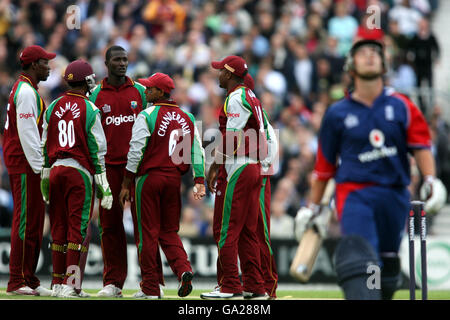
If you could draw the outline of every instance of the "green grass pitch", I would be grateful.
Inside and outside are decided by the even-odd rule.
[[[283,300],[330,300],[328,299],[337,300],[343,299],[342,291],[335,290],[277,290],[278,299]],[[177,289],[165,289],[163,300],[199,300],[201,292],[206,292],[206,290],[195,290],[187,297],[183,298],[177,297]],[[46,297],[18,296],[11,296],[6,294],[6,288],[0,288],[0,300],[11,299],[55,300],[58,300],[62,298]],[[450,300],[450,290],[430,290],[428,293],[428,300]],[[395,293],[394,300],[409,300],[409,290],[400,290]],[[84,291],[88,293],[92,296],[84,299],[93,300],[108,300],[108,298],[100,298],[96,297],[97,289],[87,289]],[[132,296],[137,290],[123,290],[124,300],[135,300]],[[416,290],[416,299],[421,300],[421,294],[420,290]]]

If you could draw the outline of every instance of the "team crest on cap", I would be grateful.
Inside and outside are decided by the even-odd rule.
[[[385,141],[385,137],[382,131],[381,131],[377,129],[372,129],[369,135],[370,144],[371,143],[375,148],[379,148],[383,146]]]
[[[73,75],[71,72],[67,77],[68,80],[73,80]]]

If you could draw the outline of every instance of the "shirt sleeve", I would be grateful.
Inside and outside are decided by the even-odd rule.
[[[87,106],[89,111],[88,120],[88,130],[87,134],[88,138],[88,147],[91,159],[93,163],[95,170],[96,175],[105,171],[105,157],[107,150],[107,145],[106,138],[101,122],[101,117],[100,112],[98,108],[96,108],[94,104],[90,102],[92,109]]]
[[[402,95],[398,94],[395,96],[399,98],[405,103],[406,107],[408,118],[406,126],[407,134],[407,144],[409,149],[427,149],[431,148],[431,134],[427,123],[425,118],[419,108],[407,98]]]
[[[229,99],[225,106],[226,110],[227,119],[227,123],[226,127],[227,131],[238,131],[243,129],[247,123],[248,120],[252,113],[250,106],[244,106],[244,102],[242,97],[238,94],[234,93]]]
[[[44,114],[43,119],[43,123],[42,128],[43,126],[43,131],[41,141],[41,149],[43,157],[43,167],[49,168],[48,167],[50,166],[49,161],[47,147],[48,126],[47,116],[47,109]]]
[[[243,99],[239,93],[232,93],[226,101],[224,108],[227,117],[226,130],[222,136],[222,142],[217,149],[222,153],[228,156],[234,156],[241,143],[242,135],[241,131],[246,125],[248,120],[252,114],[252,112],[249,106],[245,106]]]
[[[188,115],[193,123],[194,127],[194,137],[191,149],[191,158],[194,180],[194,182],[203,184],[205,176],[205,154],[200,137],[198,129],[195,123],[195,119],[193,115]]]
[[[132,128],[132,137],[130,141],[130,146],[129,151],[127,157],[127,161],[126,170],[132,173],[136,174],[138,170],[144,155],[151,133],[147,123],[146,117],[143,111],[138,116]]]
[[[313,175],[320,180],[327,180],[335,176],[337,166],[336,166],[338,154],[339,139],[340,135],[334,124],[338,122],[333,117],[333,113],[328,109],[324,116],[319,133],[319,143]]]
[[[43,160],[41,150],[41,138],[39,133],[37,120],[38,118],[38,109],[36,95],[30,85],[26,84],[21,86],[16,102],[17,126],[18,136],[25,156],[34,173],[39,173],[42,167]]]
[[[264,112],[264,117],[267,134],[268,153],[266,158],[260,162],[262,164],[264,169],[268,167],[273,164],[275,160],[278,153],[278,139],[274,130],[267,118],[267,116]]]

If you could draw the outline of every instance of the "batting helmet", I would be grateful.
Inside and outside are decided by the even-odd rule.
[[[348,72],[349,71],[353,71],[355,67],[354,64],[354,56],[360,47],[367,45],[375,46],[377,52],[379,53],[382,60],[382,64],[385,71],[387,70],[386,65],[384,53],[384,45],[379,41],[371,39],[364,39],[358,41],[354,43],[349,52],[347,55],[346,61],[344,67],[344,71]]]

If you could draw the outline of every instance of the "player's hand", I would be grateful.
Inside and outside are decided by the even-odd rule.
[[[425,180],[420,189],[420,197],[422,201],[425,201],[424,209],[427,213],[431,214],[435,214],[445,205],[447,198],[447,191],[444,185],[441,180],[435,177],[431,176],[426,176]]]
[[[122,208],[123,209],[126,201],[130,201],[130,190],[127,188],[122,187],[119,196],[119,201]]]
[[[325,238],[327,231],[329,218],[330,218],[331,211],[326,209],[325,207],[322,211],[320,206],[311,203],[308,207],[301,207],[297,213],[295,220],[295,235],[296,239],[300,242],[304,232],[309,228],[314,226],[319,233],[322,238]]]
[[[206,195],[206,191],[205,186],[206,185],[198,183],[193,187],[194,199],[196,200],[200,200]]]
[[[295,235],[296,239],[300,242],[303,235],[306,230],[309,223],[314,213],[312,209],[308,207],[301,207],[298,211],[296,216],[295,219]]]
[[[94,175],[94,179],[96,184],[97,190],[97,198],[101,199],[101,206],[107,210],[111,209],[113,201],[113,198],[111,190],[108,181],[107,182],[106,172],[102,172],[104,173],[96,174]]]
[[[207,178],[207,182],[208,188],[210,192],[215,193],[216,191],[215,184],[216,186],[217,176],[219,165],[215,162],[213,162],[210,167]]]
[[[49,204],[49,180],[50,172],[51,168],[42,168],[41,173],[41,178],[40,187],[44,202],[48,204]]]

